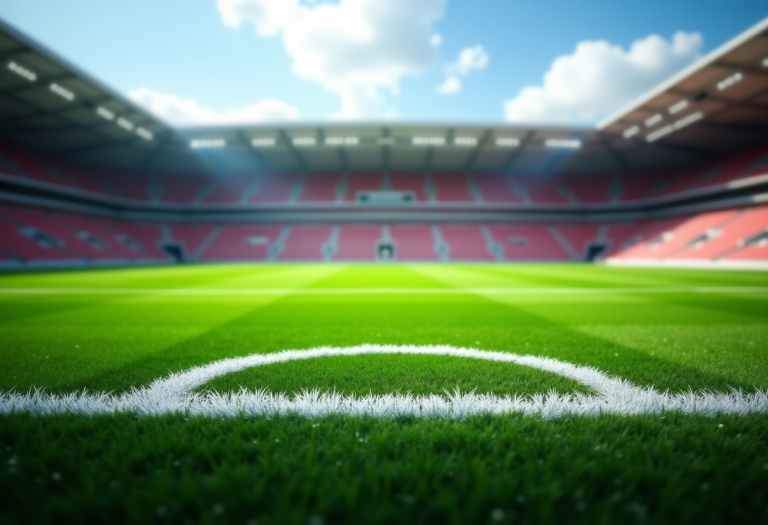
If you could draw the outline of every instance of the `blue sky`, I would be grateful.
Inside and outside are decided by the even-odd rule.
[[[167,120],[177,123],[296,120],[323,121],[328,119],[429,121],[593,123],[667,77],[768,16],[766,0],[578,0],[340,0],[333,2],[296,0],[2,0],[0,17]]]

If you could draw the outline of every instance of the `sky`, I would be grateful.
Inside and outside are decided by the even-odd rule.
[[[768,16],[767,0],[178,0],[1,0],[0,18],[173,125],[282,122],[369,121],[556,124],[590,125],[627,104],[667,78]]]

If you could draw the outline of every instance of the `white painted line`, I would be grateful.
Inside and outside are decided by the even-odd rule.
[[[729,393],[693,392],[674,394],[636,386],[628,381],[610,376],[592,367],[580,366],[548,358],[443,346],[394,346],[362,345],[348,348],[319,348],[310,350],[288,351],[221,360],[155,380],[149,385],[118,396],[102,393],[49,394],[39,390],[24,394],[13,392],[0,393],[0,415],[19,412],[41,415],[69,413],[87,415],[127,412],[145,416],[179,413],[212,417],[265,416],[293,414],[313,418],[334,414],[383,418],[402,416],[460,419],[471,415],[520,413],[535,415],[550,419],[572,414],[594,416],[604,413],[621,415],[654,414],[670,411],[701,415],[768,413],[768,393],[759,390],[749,393],[733,390]],[[567,377],[591,388],[595,395],[553,393],[515,396],[453,392],[445,396],[437,395],[386,394],[357,397],[312,390],[291,395],[242,389],[233,393],[198,393],[194,390],[215,378],[252,367],[305,359],[366,354],[421,354],[476,358],[533,367]]]
[[[650,294],[683,293],[713,294],[724,293],[768,293],[768,287],[752,286],[725,286],[713,287],[682,287],[566,288],[251,288],[231,288],[212,289],[206,288],[169,288],[165,289],[147,288],[0,288],[0,295],[158,295],[203,296],[214,295],[225,296],[326,295],[464,295],[468,294],[489,295],[590,295],[613,294]]]

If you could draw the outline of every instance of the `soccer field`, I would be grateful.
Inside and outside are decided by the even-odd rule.
[[[0,428],[5,466],[0,472],[2,523],[56,522],[357,523],[661,523],[768,523],[768,273],[617,268],[580,265],[296,265],[207,266],[28,273],[0,276]]]

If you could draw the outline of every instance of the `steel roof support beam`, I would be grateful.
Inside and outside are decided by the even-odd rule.
[[[236,134],[241,144],[249,153],[252,158],[256,161],[257,165],[257,170],[262,172],[271,171],[271,168],[268,164],[263,158],[256,150],[253,145],[248,139],[243,131],[238,131]]]
[[[299,152],[294,146],[292,141],[284,129],[279,129],[278,134],[283,142],[285,143],[287,149],[290,151],[296,162],[299,166],[302,173],[307,173],[307,166],[302,155]]]
[[[520,141],[519,145],[512,151],[507,159],[504,163],[502,170],[501,170],[503,174],[507,174],[511,172],[515,161],[522,153],[527,146],[534,135],[534,131],[529,131]]]
[[[477,144],[472,151],[463,168],[463,173],[468,173],[474,170],[474,165],[475,161],[479,154],[482,148],[484,148],[490,140],[492,130],[486,129]]]

